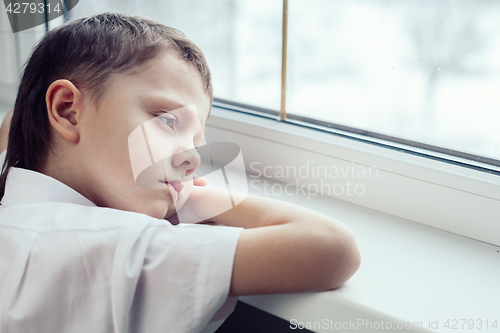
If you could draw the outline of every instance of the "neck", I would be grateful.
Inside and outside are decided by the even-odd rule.
[[[47,162],[44,168],[39,172],[53,178],[70,187],[97,205],[96,201],[90,193],[82,180],[85,174],[82,170],[78,169],[83,165],[81,162],[74,161],[73,157],[58,151],[57,156],[53,151],[49,151]]]

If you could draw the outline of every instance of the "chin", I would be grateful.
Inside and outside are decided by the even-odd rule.
[[[193,184],[192,180],[190,181],[186,182],[185,181],[183,190],[179,193],[179,197],[175,203],[175,208],[176,210],[180,210],[182,208],[189,198],[191,194],[193,188]]]
[[[138,200],[133,202],[130,202],[124,210],[130,211],[147,215],[151,217],[159,219],[163,219],[164,217],[170,209],[171,204],[162,198],[151,198],[151,197],[147,200]],[[175,214],[175,209],[173,209],[173,210]],[[145,198],[146,196],[142,197]]]
[[[145,214],[154,218],[161,219],[167,219],[172,216],[185,205],[192,191],[193,185],[191,181],[185,183],[183,190],[179,194],[178,198],[174,204],[170,195],[165,195],[165,185],[162,184],[161,188],[157,189],[141,189],[141,194],[134,197],[141,197],[142,200],[134,200],[133,204],[130,200],[129,203],[124,205],[127,206],[127,210]]]
[[[161,219],[167,218],[167,216],[171,216],[171,215],[175,214],[175,209],[169,207],[169,204],[163,201],[160,200],[154,204],[150,202],[141,209],[143,210],[139,213],[143,213],[154,218]]]

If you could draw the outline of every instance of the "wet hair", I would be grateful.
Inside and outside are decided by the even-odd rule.
[[[116,73],[133,73],[163,52],[173,53],[193,66],[199,74],[205,92],[212,102],[213,94],[210,71],[202,51],[179,30],[149,19],[115,13],[104,13],[98,15],[76,19],[47,33],[34,49],[24,71],[18,91],[11,123],[5,162],[0,177],[0,199],[4,194],[7,175],[10,167],[17,167],[35,171],[43,170],[46,164],[51,142],[51,129],[46,106],[46,92],[51,83],[59,79],[68,79],[78,88],[88,91],[94,103],[98,103],[103,94],[112,75]]]

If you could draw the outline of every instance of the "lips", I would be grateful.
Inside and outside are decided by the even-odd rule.
[[[176,191],[179,193],[183,189],[184,185],[185,184],[182,184],[178,179],[177,181],[172,181],[167,183],[172,186],[175,190]]]
[[[179,180],[175,180],[175,181],[168,182],[162,181],[161,182],[166,184],[168,187],[170,191],[172,199],[174,203],[177,201],[178,197],[178,195],[182,190],[184,188],[184,184],[182,184]]]

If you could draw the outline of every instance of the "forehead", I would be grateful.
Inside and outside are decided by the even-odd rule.
[[[188,63],[187,61],[169,53],[164,52],[159,56],[149,61],[144,65],[137,68],[131,73],[123,74],[118,74],[114,77],[110,86],[111,90],[134,95],[143,103],[156,104],[158,108],[167,111],[177,109],[194,104],[201,120],[204,124],[208,116],[211,104],[210,98],[203,87],[201,76],[194,66]]]

